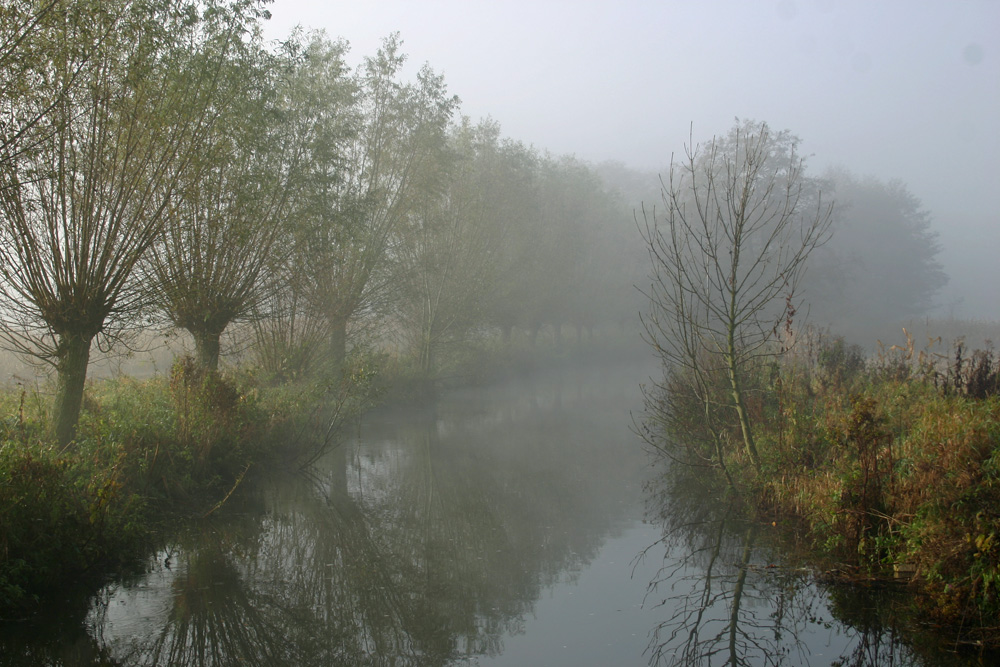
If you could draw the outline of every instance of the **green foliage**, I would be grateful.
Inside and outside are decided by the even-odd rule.
[[[849,552],[856,552],[859,559],[868,562],[878,562],[882,555],[881,550],[888,542],[884,539],[890,527],[886,524],[886,493],[891,482],[891,433],[887,430],[884,416],[880,413],[876,400],[869,396],[857,396],[851,401],[852,406],[842,427],[842,445],[845,450],[842,455],[849,463],[849,475],[842,481],[841,494],[835,509],[836,516],[832,524],[833,531],[843,537],[842,546]]]
[[[306,411],[318,398],[314,395],[277,413],[276,402],[249,385],[250,377],[233,378],[200,369],[189,357],[177,361],[170,377],[139,381],[129,378],[102,381],[89,386],[74,446],[58,449],[50,439],[42,403],[23,391],[0,392],[0,617],[15,608],[26,607],[72,578],[99,574],[104,568],[129,558],[146,543],[156,525],[170,515],[202,514],[235,486],[254,462],[271,460],[279,451],[266,448],[269,433],[277,432],[292,414]],[[350,379],[370,381],[371,368],[361,365]]]
[[[27,449],[8,441],[0,449],[0,609],[9,609],[29,604],[41,595],[63,585],[68,578],[84,574],[137,546],[145,532],[137,518],[144,514],[144,502],[125,489],[116,469],[91,469],[88,462],[64,458],[43,447]]]
[[[818,366],[826,381],[837,386],[849,385],[865,368],[865,358],[864,351],[860,346],[847,343],[843,337],[838,337],[820,349],[818,356]]]
[[[191,460],[191,473],[196,479],[205,480],[209,474],[220,474],[231,479],[237,475],[241,466],[257,457],[252,448],[262,437],[260,425],[265,422],[257,403],[258,392],[252,391],[241,391],[234,379],[225,376],[218,371],[206,369],[190,357],[185,356],[175,362],[170,378],[170,392],[177,424],[176,437],[182,451]]]

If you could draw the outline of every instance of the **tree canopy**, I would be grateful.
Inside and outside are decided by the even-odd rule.
[[[948,282],[938,258],[940,246],[932,228],[930,215],[904,184],[898,181],[885,182],[875,177],[858,177],[843,169],[833,169],[824,175],[823,180],[836,199],[831,242],[819,252],[806,280],[811,308],[810,319],[815,323],[861,341],[870,341],[877,337],[898,333],[897,327],[911,318],[926,315],[934,307],[936,294]]]
[[[218,28],[230,34],[230,43],[239,41],[247,23],[255,19],[254,6],[246,5],[229,12],[220,7],[174,2],[75,3],[62,10],[61,20],[43,23],[13,47],[25,60],[20,75],[27,84],[18,91],[5,90],[2,103],[4,158],[0,165],[0,333],[9,346],[55,364],[58,375],[55,411],[57,439],[71,441],[79,412],[92,340],[100,334],[110,339],[133,320],[144,302],[135,279],[135,267],[163,230],[178,184],[212,123],[217,63],[212,37]],[[206,55],[210,66],[191,66]]]
[[[55,410],[59,440],[72,439],[93,344],[108,350],[127,332],[158,320],[190,334],[201,369],[213,372],[226,354],[224,332],[278,378],[319,371],[338,378],[352,350],[391,343],[430,377],[439,372],[438,353],[497,335],[509,343],[520,331],[529,345],[550,332],[553,345],[562,346],[565,327],[579,340],[603,326],[623,327],[640,309],[634,285],[643,283],[642,241],[636,233],[634,212],[648,188],[640,175],[616,164],[597,167],[571,156],[553,156],[502,135],[499,122],[464,118],[443,77],[428,65],[410,70],[397,33],[351,68],[347,42],[297,30],[282,44],[265,44],[261,31],[265,2],[254,0],[123,0],[85,2],[13,0],[0,9],[0,338],[6,347],[53,364],[57,378]],[[647,323],[667,341],[682,340],[676,355],[698,365],[705,353],[725,360],[736,385],[742,363],[768,351],[775,325],[805,286],[816,316],[836,326],[850,318],[907,317],[926,311],[944,280],[928,215],[904,186],[835,172],[820,180],[805,175],[797,136],[753,122],[738,122],[731,130],[673,165],[664,192],[662,219],[643,230],[657,270],[649,296],[664,309]],[[833,188],[839,197],[835,241],[820,249],[811,278],[803,279],[804,259],[826,238],[822,198]],[[671,311],[688,323],[674,332],[659,316]]]

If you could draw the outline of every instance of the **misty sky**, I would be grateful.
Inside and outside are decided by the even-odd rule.
[[[736,117],[767,121],[774,129],[788,129],[801,137],[813,174],[834,163],[857,173],[904,181],[931,213],[944,250],[941,258],[953,282],[941,296],[943,315],[1000,319],[1000,216],[995,199],[1000,191],[1000,0],[900,0],[896,1],[784,0],[741,1],[645,0],[473,0],[345,1],[275,0],[266,36],[284,38],[297,23],[350,41],[353,60],[375,52],[383,36],[399,30],[413,69],[426,62],[443,74],[451,92],[462,98],[462,112],[476,119],[489,115],[500,123],[505,135],[557,154],[573,154],[590,161],[617,160],[637,168],[663,170],[673,152],[681,152],[693,122],[696,142],[727,131]]]

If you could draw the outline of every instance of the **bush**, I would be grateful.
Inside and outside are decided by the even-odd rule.
[[[241,391],[234,380],[215,373],[201,373],[187,360],[180,360],[170,376],[141,382],[127,378],[90,383],[73,444],[60,450],[46,438],[45,415],[32,409],[41,402],[25,401],[25,392],[0,394],[0,405],[13,413],[0,420],[0,611],[24,607],[68,581],[125,560],[148,542],[156,525],[173,513],[203,512],[233,488],[252,462],[268,455],[261,443],[268,424],[253,391]]]
[[[72,460],[55,456],[45,450],[31,450],[16,446],[7,441],[0,452],[0,609],[20,607],[37,600],[39,595],[63,585],[66,580],[93,570],[95,566],[116,560],[125,552],[136,547],[146,533],[137,519],[145,514],[143,503],[136,497],[125,494],[115,474],[88,476],[83,466],[76,465]]]
[[[960,345],[947,365],[937,366],[930,355],[914,353],[911,339],[907,346],[884,349],[872,364],[862,364],[857,352],[836,341],[819,353],[811,371],[782,366],[775,386],[780,406],[778,417],[758,420],[759,442],[767,452],[763,475],[746,474],[742,479],[763,516],[783,515],[803,523],[817,548],[817,554],[860,566],[872,576],[892,576],[894,565],[916,569],[914,584],[930,594],[925,611],[937,622],[959,624],[963,619],[979,619],[979,640],[1000,644],[1000,637],[984,628],[1000,626],[1000,398],[994,390],[998,369],[990,351],[965,355]],[[817,383],[802,382],[810,374],[830,380]]]
[[[840,387],[851,384],[865,368],[865,357],[863,349],[857,345],[848,344],[843,337],[836,337],[832,341],[822,344],[818,354],[818,366],[825,383]]]

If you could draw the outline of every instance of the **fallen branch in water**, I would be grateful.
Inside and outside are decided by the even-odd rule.
[[[225,504],[241,483],[252,464],[247,463],[247,465],[237,478],[233,486],[222,500],[221,500],[211,509],[202,516],[203,520],[212,514]]]

